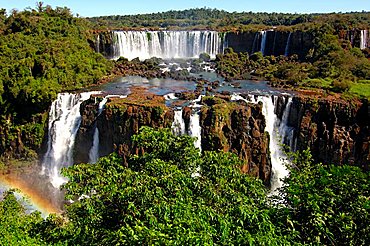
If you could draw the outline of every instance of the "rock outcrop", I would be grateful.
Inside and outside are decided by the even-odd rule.
[[[315,160],[315,161],[330,164],[335,164],[339,165],[346,164],[361,166],[364,170],[369,170],[370,158],[370,110],[368,101],[359,102],[353,101],[352,103],[339,100],[321,99],[299,96],[293,98],[288,121],[288,125],[295,128],[295,138],[297,150],[303,150],[309,147]]]
[[[104,156],[116,151],[122,156],[126,156],[136,151],[131,144],[131,137],[138,132],[141,126],[149,126],[154,128],[171,127],[173,120],[173,110],[166,107],[165,102],[163,97],[145,93],[133,93],[126,98],[110,98],[106,104],[102,113],[98,116],[97,104],[91,99],[82,104],[81,109],[82,120],[76,140],[75,149],[75,154],[74,158],[76,163],[84,162],[88,162],[89,149],[91,149],[93,136],[95,127],[99,129],[99,152],[100,156]]]
[[[272,55],[276,56],[281,55],[285,55],[286,48],[290,34],[289,46],[288,55],[296,54],[302,59],[306,56],[308,52],[313,46],[313,37],[311,33],[307,32],[300,31],[296,31],[291,34],[289,32],[277,31],[266,31],[266,40],[264,52],[264,55]],[[262,35],[258,32],[249,32],[237,33],[229,32],[225,37],[227,45],[232,48],[236,52],[247,52],[250,54],[257,52],[261,50],[261,43]]]
[[[265,129],[266,122],[262,112],[262,104],[248,104],[244,102],[226,102],[225,100],[215,97],[204,97],[202,100],[204,105],[201,110],[201,119],[202,135],[202,150],[220,150],[234,153],[242,159],[244,164],[242,168],[243,172],[248,173],[263,180],[267,184],[269,184],[271,173],[271,162],[268,149],[269,143],[269,136]]]

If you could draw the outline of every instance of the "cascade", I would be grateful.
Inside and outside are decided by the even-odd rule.
[[[285,49],[284,55],[287,56],[289,55],[289,50],[290,46],[291,38],[292,33],[290,32],[288,36],[288,37]]]
[[[252,50],[251,54],[255,53],[257,49],[256,45],[257,47],[257,42],[260,34],[261,33],[257,32],[254,37],[253,43]]]
[[[93,137],[93,143],[91,148],[89,152],[89,163],[95,164],[100,156],[99,155],[99,130],[96,124],[95,125],[95,129]],[[98,111],[98,117],[102,112],[106,103],[107,103],[109,96],[105,96],[99,104]]]
[[[231,100],[242,100],[251,103],[255,103],[262,102],[263,104],[262,112],[266,120],[266,126],[265,131],[269,132],[270,138],[269,145],[271,160],[272,167],[271,186],[271,194],[276,194],[278,189],[283,185],[282,179],[287,176],[289,172],[285,166],[283,160],[285,155],[281,149],[280,145],[280,141],[286,139],[289,145],[293,145],[293,128],[287,126],[288,118],[290,110],[291,100],[290,97],[283,113],[283,116],[281,122],[275,113],[275,103],[273,103],[277,101],[277,96],[257,96],[251,95],[251,99],[247,100],[239,95],[235,94],[231,97]]]
[[[292,103],[292,99],[293,98],[289,97],[284,111],[282,117],[281,121],[277,124],[279,125],[278,131],[281,137],[281,141],[285,144],[289,146],[291,151],[295,151],[296,150],[296,146],[294,135],[294,127],[290,127],[288,126],[288,122],[290,111],[290,110]]]
[[[69,166],[73,164],[73,149],[76,135],[81,121],[80,106],[82,102],[90,98],[90,95],[100,93],[98,92],[86,92],[84,93],[76,94],[62,93],[58,94],[57,100],[52,103],[49,114],[47,151],[44,157],[43,161],[41,174],[46,174],[53,186],[57,188],[67,180],[60,175],[61,168]]]
[[[272,54],[275,54],[276,42],[277,32],[274,32],[273,46],[272,50]]]
[[[176,135],[181,135],[185,134],[185,123],[182,114],[183,114],[183,110],[181,109],[179,110],[175,110],[174,115],[174,120],[171,128],[172,128],[173,133]]]
[[[366,30],[361,30],[360,39],[360,49],[366,49],[367,47],[368,31]]]
[[[175,58],[198,58],[201,53],[205,53],[210,54],[211,58],[215,58],[217,54],[222,52],[224,47],[222,40],[217,31],[114,31],[113,33],[115,41],[113,45],[114,54],[114,58],[125,57],[129,59],[133,59],[137,57],[141,60],[147,59],[153,57],[157,57],[166,59]]]
[[[355,36],[352,30],[349,35],[350,35],[350,41],[352,46],[354,47],[354,42]]]
[[[267,36],[267,31],[260,31],[261,39],[261,46],[260,50],[263,56],[264,55],[265,55],[266,42]]]
[[[189,129],[189,135],[197,138],[195,142],[194,143],[195,147],[199,149],[201,152],[201,131],[200,122],[199,111],[198,113],[197,111],[193,113],[190,118]]]
[[[100,34],[97,35],[96,46],[96,52],[99,53],[100,53]]]

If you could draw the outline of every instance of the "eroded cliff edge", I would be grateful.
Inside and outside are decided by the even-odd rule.
[[[154,128],[171,127],[174,119],[174,109],[165,105],[164,97],[148,94],[137,94],[133,93],[126,98],[109,98],[104,111],[99,116],[96,100],[102,100],[98,98],[91,98],[83,103],[80,110],[82,119],[75,145],[75,163],[89,162],[89,151],[92,147],[93,137],[95,127],[99,128],[99,155],[104,156],[115,151],[126,159],[128,155],[142,151],[132,146],[131,137],[138,132],[141,126],[149,126]],[[268,185],[271,175],[271,163],[268,150],[269,142],[269,136],[265,129],[265,121],[260,104],[252,104],[231,102],[220,98],[204,97],[201,103],[200,122],[203,150],[216,150],[229,151],[238,155],[243,163],[242,171],[260,178]],[[192,113],[190,107],[184,107],[184,119],[188,131],[189,125],[189,118]]]
[[[351,101],[335,100],[331,98],[322,99],[306,96],[298,96],[293,98],[288,120],[288,126],[293,127],[295,131],[294,138],[296,150],[303,150],[309,147],[316,162],[320,162],[339,165],[347,164],[359,166],[365,170],[369,170],[370,158],[370,106],[367,100],[360,101],[356,100]],[[283,106],[277,107],[278,114],[282,114],[285,99],[282,96],[279,100]]]

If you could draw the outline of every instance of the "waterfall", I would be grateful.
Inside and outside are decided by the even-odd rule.
[[[182,114],[183,114],[183,110],[182,109],[180,110],[175,110],[174,115],[174,121],[171,128],[172,128],[173,133],[176,135],[181,135],[185,134],[185,122],[184,122]]]
[[[100,34],[97,35],[96,44],[96,52],[99,53],[100,53]]]
[[[258,96],[257,101],[263,102],[263,107],[262,112],[265,117],[266,121],[266,130],[270,136],[270,141],[269,146],[271,158],[272,167],[271,186],[271,194],[276,194],[278,188],[282,187],[283,183],[282,179],[286,177],[290,173],[285,166],[283,159],[285,156],[281,149],[281,144],[280,140],[283,135],[287,135],[283,132],[279,132],[279,129],[283,130],[288,128],[284,125],[286,125],[289,112],[286,111],[291,109],[290,107],[286,107],[283,115],[285,115],[285,121],[283,120],[280,122],[277,116],[274,111],[275,109],[275,103],[277,98],[274,98],[274,96]]]
[[[260,50],[263,56],[264,55],[265,55],[266,42],[267,38],[267,31],[260,31],[261,39],[261,46]]]
[[[361,30],[360,39],[360,49],[366,49],[367,47],[368,31],[366,30]]]
[[[290,32],[288,36],[287,43],[286,44],[285,51],[284,55],[287,56],[289,56],[289,51],[290,47],[291,37],[292,33]]]
[[[255,53],[257,49],[257,43],[259,36],[260,33],[258,31],[255,35],[253,43],[252,50],[251,54]]]
[[[293,98],[289,97],[283,113],[281,121],[277,124],[279,125],[278,131],[281,137],[281,141],[285,144],[289,146],[291,151],[295,151],[296,149],[294,135],[294,127],[290,127],[288,126],[288,122],[290,111],[290,110],[292,103],[292,99]]]
[[[194,143],[195,147],[200,149],[201,151],[201,135],[200,118],[199,113],[200,112],[196,111],[195,112],[194,111],[190,117],[189,128],[189,129],[187,133],[189,135],[192,137],[196,137],[197,138]],[[184,119],[183,118],[182,113],[183,115],[183,111],[182,109],[180,110],[175,110],[174,119],[172,126],[172,130],[175,135],[184,135],[186,132]]]
[[[95,122],[95,129],[93,137],[93,143],[91,148],[89,152],[89,163],[95,164],[98,160],[100,156],[99,153],[99,130]],[[99,104],[97,117],[101,114],[107,101],[109,97],[110,96],[105,96]]]
[[[99,155],[99,131],[97,126],[95,126],[95,129],[93,137],[93,144],[90,150],[89,155],[89,163],[94,164],[98,161]]]
[[[269,132],[270,138],[269,147],[272,167],[271,186],[271,194],[276,194],[278,188],[282,187],[283,184],[282,179],[286,177],[290,173],[285,166],[283,159],[286,157],[280,147],[281,143],[280,141],[286,139],[289,145],[293,145],[293,135],[294,131],[293,128],[287,126],[288,118],[290,110],[291,98],[289,98],[283,114],[282,120],[280,121],[275,113],[275,102],[277,102],[277,97],[273,96],[258,96],[256,97],[252,95],[250,100],[247,100],[239,95],[235,94],[231,96],[231,100],[241,100],[255,104],[262,101],[263,105],[262,112],[265,118],[266,122],[266,126],[265,131]]]
[[[190,119],[189,128],[189,135],[197,138],[195,142],[194,143],[195,147],[199,149],[201,152],[201,132],[200,121],[199,112],[195,112],[191,115]]]
[[[114,58],[125,57],[129,59],[133,59],[137,57],[141,60],[147,59],[153,57],[157,57],[166,59],[175,58],[198,58],[201,53],[205,53],[210,54],[211,58],[215,58],[217,54],[223,52],[224,45],[222,39],[217,31],[114,31],[113,33],[115,41],[113,45],[114,54]]]
[[[275,55],[276,42],[277,32],[274,32],[273,46],[272,51],[272,55]]]
[[[46,174],[49,178],[53,186],[57,188],[62,184],[66,182],[65,178],[61,176],[60,171],[62,167],[66,167],[73,164],[73,149],[76,135],[81,121],[80,106],[82,102],[90,98],[90,95],[98,93],[99,92],[87,92],[85,93],[76,94],[62,93],[58,94],[57,100],[53,102],[49,113],[48,134],[48,148],[43,160],[42,169],[42,174]]]

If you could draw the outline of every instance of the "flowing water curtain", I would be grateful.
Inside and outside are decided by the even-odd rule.
[[[240,96],[241,95],[234,94],[231,99],[232,101],[242,100],[246,102],[255,104],[260,102],[263,104],[262,111],[266,121],[266,126],[265,130],[269,133],[270,138],[269,145],[270,154],[272,169],[271,183],[271,187],[270,194],[276,194],[278,188],[282,187],[283,184],[282,179],[286,177],[289,173],[285,165],[285,161],[286,157],[281,147],[281,141],[286,139],[288,144],[291,145],[294,143],[294,129],[288,126],[288,117],[290,113],[291,98],[288,98],[283,114],[281,121],[276,114],[277,100],[277,96],[272,95],[264,96],[260,96],[250,95],[248,100]]]
[[[211,58],[215,58],[217,54],[223,51],[224,47],[224,43],[218,32],[214,31],[114,31],[113,33],[115,38],[113,42],[114,58],[117,59],[122,56],[131,59],[138,58],[141,60],[147,59],[153,57],[157,57],[166,59],[177,58],[198,58],[200,54],[205,53],[209,54]]]
[[[90,98],[91,95],[100,93],[101,92],[88,92],[76,94],[64,93],[60,93],[57,98],[52,104],[49,114],[48,133],[48,147],[43,159],[42,169],[41,173],[48,176],[50,181],[54,187],[58,187],[66,181],[66,180],[60,173],[61,168],[73,165],[73,150],[76,136],[81,122],[80,107],[82,102]]]

